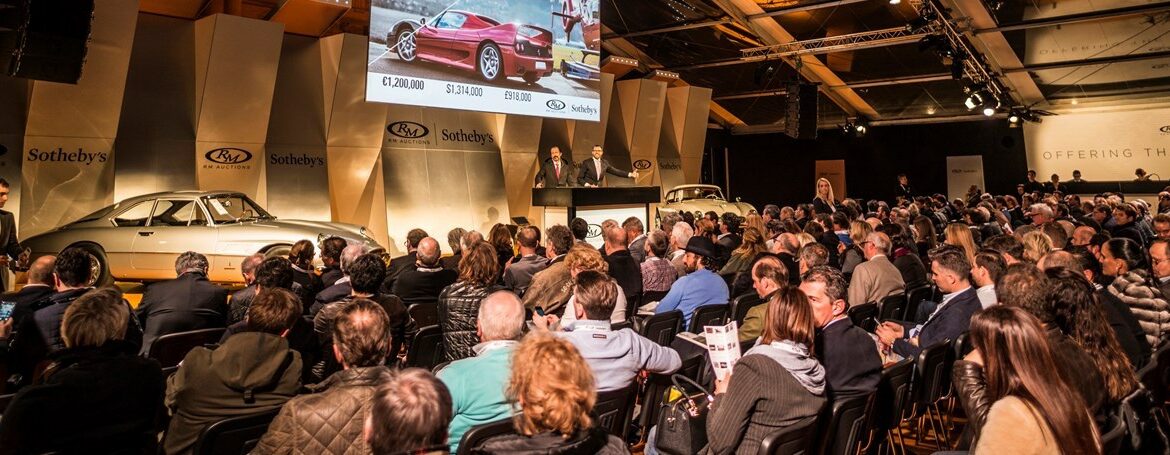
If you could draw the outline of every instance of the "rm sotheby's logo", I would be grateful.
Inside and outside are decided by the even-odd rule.
[[[419,123],[408,121],[399,121],[389,124],[387,127],[387,131],[391,134],[398,137],[406,139],[415,139],[424,137],[429,134],[429,130],[426,126]]]
[[[563,101],[556,99],[551,99],[546,102],[546,106],[551,109],[559,111],[563,109],[567,106]]]
[[[652,168],[652,163],[648,160],[638,160],[633,163],[633,167],[638,170],[646,170]]]
[[[252,160],[253,154],[246,150],[238,148],[228,147],[223,147],[211,150],[206,153],[205,158],[212,163],[208,163],[203,164],[203,169],[240,169],[242,170],[251,169],[252,165],[247,163]]]
[[[602,229],[600,225],[594,224],[588,224],[587,238],[596,238],[601,236]]]
[[[1165,125],[1167,126],[1163,126],[1158,130],[1163,134],[1170,134],[1170,125]]]
[[[88,166],[94,163],[104,163],[110,158],[107,152],[86,152],[83,148],[78,147],[75,152],[61,147],[44,151],[34,147],[28,150],[25,159],[30,162],[80,163]]]

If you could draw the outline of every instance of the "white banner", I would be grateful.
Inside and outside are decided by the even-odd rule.
[[[1086,181],[1126,181],[1135,179],[1134,169],[1143,168],[1149,174],[1165,174],[1152,176],[1155,180],[1170,179],[1170,108],[1160,108],[1119,112],[1077,113],[1045,117],[1041,124],[1024,124],[1024,129],[1028,166],[1037,172],[1039,181],[1047,181],[1049,176],[1055,173],[1064,181],[1070,180],[1073,170],[1079,170]]]
[[[969,189],[973,184],[983,191],[985,189],[982,157],[978,155],[970,156],[947,156],[947,174],[948,196],[949,200],[960,199],[965,200]]]

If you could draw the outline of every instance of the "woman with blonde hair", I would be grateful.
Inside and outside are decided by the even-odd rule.
[[[816,186],[816,192],[812,203],[815,213],[820,214],[831,214],[835,212],[837,203],[831,183],[826,178],[818,178]]]
[[[840,269],[842,273],[847,275],[852,273],[857,265],[865,262],[865,258],[860,246],[865,240],[868,235],[874,231],[873,227],[869,224],[863,221],[854,220],[849,223],[849,237],[852,242],[848,247],[844,242],[839,244],[838,249],[841,265]]]
[[[1046,254],[1052,251],[1054,247],[1051,238],[1040,230],[1031,230],[1023,235],[1021,242],[1024,248],[1023,258],[1029,262],[1035,264]]]
[[[609,270],[608,262],[601,256],[600,251],[588,244],[577,244],[572,247],[566,256],[564,262],[570,273],[571,278],[575,279],[582,271],[595,271],[607,275]],[[627,297],[619,285],[616,304],[610,319],[611,323],[625,322],[627,318]],[[561,320],[562,327],[566,327],[576,319],[575,296],[571,296],[565,306],[564,316]]]
[[[597,399],[595,381],[590,368],[576,348],[569,342],[545,332],[534,332],[524,338],[512,356],[512,373],[505,395],[517,410],[512,420],[516,433],[490,438],[478,447],[472,449],[472,453],[501,454],[524,453],[561,454],[629,454],[628,448],[621,439],[608,433],[590,415]]]
[[[964,250],[968,262],[973,265],[975,264],[975,256],[978,251],[970,227],[962,223],[951,223],[944,229],[945,241],[946,244],[960,247]]]
[[[765,239],[761,232],[753,227],[748,227],[744,232],[741,245],[737,249],[733,251],[730,258],[727,263],[718,273],[723,276],[732,275],[751,270],[754,260],[758,255],[767,251]]]

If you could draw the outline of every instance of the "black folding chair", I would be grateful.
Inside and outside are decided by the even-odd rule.
[[[651,302],[660,301],[667,295],[668,291],[644,291],[641,301],[647,303]]]
[[[419,367],[427,370],[431,370],[437,365],[443,362],[445,354],[442,339],[442,332],[440,327],[436,325],[422,327],[416,335],[407,353],[405,364],[406,367]]]
[[[755,306],[765,303],[754,291],[734,298],[730,304],[730,309],[731,317],[737,322],[737,326],[742,326],[748,311]]]
[[[635,382],[622,389],[603,392],[599,392],[596,402],[592,411],[597,420],[597,424],[607,429],[609,433],[625,440],[625,436],[629,426],[633,410],[635,395],[639,385]]]
[[[938,450],[943,450],[950,445],[942,414],[937,404],[949,391],[952,368],[954,361],[954,349],[952,341],[947,339],[926,348],[922,350],[916,360],[916,373],[912,388],[915,398],[915,405],[918,412],[924,413],[934,432]],[[925,431],[921,431],[918,440],[920,444],[923,440]]]
[[[516,433],[511,418],[474,426],[465,432],[461,439],[457,450],[456,455],[469,455],[486,441],[491,438],[497,436]]]
[[[869,425],[871,429],[870,440],[867,446],[867,453],[874,453],[869,448],[874,444],[881,444],[884,440],[888,446],[892,447],[894,436],[894,430],[899,427],[906,412],[906,408],[911,400],[911,384],[914,369],[915,359],[903,359],[903,360],[883,369],[877,390],[874,397],[873,410],[869,415],[871,421]],[[904,440],[899,432],[897,441],[905,454]]]
[[[873,332],[876,328],[878,322],[874,319],[878,316],[878,308],[877,304],[871,302],[850,307],[847,312],[849,317],[854,325],[860,327],[868,332]]]
[[[195,443],[193,453],[197,455],[244,455],[250,453],[267,430],[270,423],[279,412],[279,408],[266,412],[252,415],[229,418],[214,423],[205,428],[200,434]]]
[[[812,416],[803,419],[789,426],[780,429],[764,437],[760,445],[758,455],[803,455],[813,453],[816,436],[816,427],[818,420],[818,416]]]
[[[694,311],[689,329],[690,333],[702,333],[704,326],[721,326],[726,324],[729,313],[729,304],[712,304],[698,307]]]
[[[1102,449],[1102,455],[1118,455],[1121,451],[1127,432],[1127,428],[1124,419],[1119,416],[1111,416],[1110,418],[1112,425],[1108,426],[1108,431],[1101,435]]]
[[[897,294],[883,298],[880,307],[879,320],[883,321],[890,320],[900,320],[904,316],[907,304],[907,296],[904,294]]]
[[[867,436],[869,432],[867,415],[872,404],[875,393],[835,398],[822,412],[818,440],[818,452],[823,455],[855,455]]]
[[[438,319],[437,304],[429,304],[425,303],[421,304],[417,303],[409,306],[407,310],[416,327],[424,327],[438,324]]]
[[[174,366],[178,365],[193,348],[218,343],[225,332],[226,328],[209,328],[204,329],[168,334],[155,339],[151,345],[147,357],[157,360],[163,368]]]
[[[682,331],[684,321],[682,312],[678,310],[673,310],[668,312],[653,315],[646,320],[641,330],[641,334],[645,337],[663,346],[669,346],[677,334]]]
[[[933,288],[928,285],[924,285],[909,290],[907,293],[907,304],[904,313],[900,319],[906,321],[917,322],[917,312],[922,302],[930,298],[933,293]]]

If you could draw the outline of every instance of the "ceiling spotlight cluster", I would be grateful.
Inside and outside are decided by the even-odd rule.
[[[1012,99],[1010,92],[999,80],[986,63],[982,55],[975,51],[960,31],[960,26],[954,21],[947,18],[948,11],[940,7],[935,0],[924,0],[918,9],[919,17],[907,24],[907,30],[935,30],[932,34],[922,38],[919,42],[919,51],[932,51],[941,59],[942,63],[949,66],[953,79],[964,81],[965,105],[969,111],[977,111],[987,116],[992,116],[1002,111],[1004,105],[1011,105]]]
[[[1014,107],[1009,110],[1009,113],[1007,118],[1010,127],[1014,128],[1018,127],[1025,122],[1042,123],[1042,115],[1052,115],[1051,113],[1044,111],[1037,111],[1023,107]]]
[[[859,117],[852,119],[847,119],[845,124],[840,126],[843,133],[848,136],[853,136],[859,138],[864,137],[870,128],[869,120],[864,117]]]

